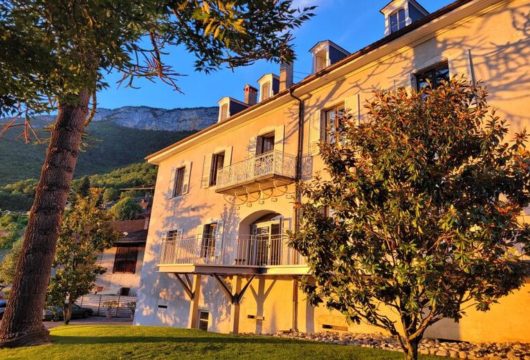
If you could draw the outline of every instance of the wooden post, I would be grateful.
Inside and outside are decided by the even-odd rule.
[[[188,323],[187,328],[198,328],[198,314],[200,294],[201,280],[201,274],[195,274],[193,281],[193,298],[191,299],[188,318]]]
[[[292,312],[293,310],[292,317],[292,331],[298,331],[298,279],[295,275],[295,277],[293,277],[293,296],[292,294],[293,300],[293,307]]]
[[[237,294],[231,302],[231,322],[230,326],[232,334],[238,334],[239,332],[240,305],[242,299],[238,297],[241,295],[242,297],[241,290],[241,277],[236,275],[232,282],[232,293]]]

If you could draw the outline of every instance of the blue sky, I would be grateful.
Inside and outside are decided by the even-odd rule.
[[[135,89],[117,86],[116,82],[120,76],[112,73],[106,78],[110,86],[98,94],[99,107],[112,108],[141,105],[164,108],[208,106],[216,106],[219,99],[224,96],[231,96],[241,100],[245,82],[256,86],[257,79],[263,74],[271,72],[279,73],[279,65],[261,61],[249,66],[232,70],[222,69],[208,75],[193,70],[194,57],[181,48],[173,48],[166,58],[167,63],[173,65],[175,70],[187,75],[179,78],[178,83],[183,93],[174,92],[169,86],[159,82],[138,81],[136,85],[141,89]],[[294,44],[297,57],[294,66],[295,83],[311,72],[311,57],[308,51],[315,43],[321,40],[330,39],[347,50],[353,52],[383,37],[384,29],[384,17],[379,11],[390,0],[294,0],[297,5],[317,5],[316,16],[296,30]],[[453,1],[452,0],[418,0],[431,13]]]

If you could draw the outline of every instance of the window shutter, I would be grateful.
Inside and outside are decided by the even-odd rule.
[[[204,160],[201,178],[201,188],[207,188],[209,187],[210,175],[212,158],[212,154],[210,153],[205,155],[204,156]]]
[[[224,167],[228,166],[232,164],[232,155],[233,147],[231,146],[229,146],[225,148]]]
[[[195,237],[196,245],[195,249],[193,250],[194,252],[192,255],[199,258],[202,252],[201,250],[203,233],[204,229],[204,224],[200,224],[198,227],[197,225]]]
[[[354,121],[359,125],[362,119],[362,112],[361,93],[358,93],[345,99],[345,109],[350,112],[349,113]]]
[[[392,90],[396,91],[400,89],[400,88],[404,88],[409,94],[413,89],[416,89],[416,85],[415,78],[412,74],[408,74],[402,78],[394,80],[393,88]]]
[[[254,157],[256,154],[257,141],[257,137],[255,136],[253,137],[251,137],[249,141],[248,150],[249,157]]]
[[[174,197],[174,191],[176,175],[176,170],[177,168],[173,166],[174,167],[171,167],[170,173],[169,188],[167,194],[168,194],[167,198],[169,199]]]
[[[344,102],[344,105],[347,116],[348,115],[352,117],[350,118],[358,124],[359,120],[358,114],[359,115],[358,99],[359,101],[358,94],[355,94],[355,95],[347,97]]]
[[[216,261],[222,261],[221,257],[223,252],[222,253],[223,241],[223,235],[224,231],[223,224],[222,220],[218,220],[220,221],[217,221],[217,226],[215,236],[215,250],[214,254]]]
[[[185,169],[183,183],[183,189],[182,193],[185,194],[189,193],[189,187],[191,174],[192,166],[192,162],[186,162],[185,165]]]
[[[320,141],[325,138],[324,132],[326,127],[322,126],[321,111],[316,110],[310,117],[309,126],[309,150],[310,154],[318,154],[320,150],[319,147]]]
[[[472,83],[476,82],[476,80],[473,62],[473,57],[470,49],[467,49],[462,52],[462,54],[456,57],[448,59],[449,75],[452,79],[455,76],[459,77],[464,76],[466,80]]]
[[[284,125],[280,125],[275,128],[275,139],[274,150],[277,151],[283,152],[284,148],[284,143],[285,129]]]

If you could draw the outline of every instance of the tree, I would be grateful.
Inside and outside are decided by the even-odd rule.
[[[397,336],[408,359],[416,359],[419,343],[428,327],[443,318],[460,319],[470,305],[484,312],[501,297],[520,287],[525,275],[522,259],[530,240],[530,228],[517,219],[530,200],[530,154],[525,147],[526,133],[516,134],[513,142],[506,142],[507,123],[497,117],[487,104],[485,88],[469,86],[465,81],[456,79],[438,88],[409,93],[405,90],[377,92],[367,105],[368,119],[359,125],[350,117],[344,120],[335,141],[320,147],[329,177],[304,184],[305,202],[301,205],[303,216],[301,231],[293,236],[293,244],[307,259],[314,279],[304,284],[312,304],[324,303],[330,308],[339,310],[355,323],[364,320]]]
[[[164,62],[163,55],[168,46],[182,45],[197,57],[196,69],[210,72],[224,64],[230,67],[246,65],[260,59],[276,61],[290,61],[294,58],[291,46],[292,31],[310,17],[312,8],[297,10],[292,8],[291,0],[237,1],[219,0],[133,0],[129,1],[69,0],[12,0],[0,2],[0,45],[7,50],[0,53],[0,68],[2,79],[8,79],[1,84],[0,110],[3,114],[17,112],[27,116],[33,109],[42,110],[51,101],[57,112],[34,200],[12,291],[0,329],[0,347],[9,347],[49,342],[48,332],[43,325],[41,319],[60,223],[71,185],[83,134],[95,112],[96,92],[106,85],[103,75],[111,71],[123,73],[122,83],[132,86],[135,78],[159,79],[178,90],[176,80],[179,74]]]
[[[89,196],[90,192],[90,186],[91,188],[90,181],[90,180],[88,176],[84,176],[81,180],[76,190],[76,193],[81,197],[85,197]]]
[[[22,239],[19,239],[13,244],[11,249],[3,258],[0,263],[0,285],[7,285],[12,283],[15,275],[16,264],[20,256],[21,251],[22,247]]]
[[[95,284],[97,276],[105,272],[105,268],[97,266],[97,258],[100,253],[111,246],[119,238],[119,234],[112,229],[110,215],[104,210],[97,206],[99,194],[94,193],[86,197],[78,197],[73,208],[65,213],[57,245],[57,249],[53,266],[55,271],[48,288],[48,303],[63,308],[64,321],[67,325],[71,318],[73,304],[82,296],[88,294]]]
[[[111,188],[106,188],[103,193],[103,201],[107,203],[109,203],[118,199],[119,199],[120,193],[120,192],[118,189],[110,187]]]
[[[129,197],[125,197],[116,203],[110,210],[113,216],[117,220],[130,220],[137,219],[138,217],[143,211],[142,207],[133,198]]]

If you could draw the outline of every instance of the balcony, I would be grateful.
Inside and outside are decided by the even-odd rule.
[[[217,176],[217,185],[216,192],[233,195],[240,195],[289,184],[295,181],[296,165],[296,157],[292,155],[287,154],[282,151],[272,151],[267,153],[255,156],[220,169]]]
[[[306,273],[305,259],[295,250],[288,245],[288,237],[284,235],[271,235],[267,236],[257,235],[247,235],[232,239],[225,239],[221,245],[219,239],[199,236],[167,240],[163,242],[159,268],[161,272],[217,273],[235,274],[246,273],[259,273],[276,274],[293,273]]]

